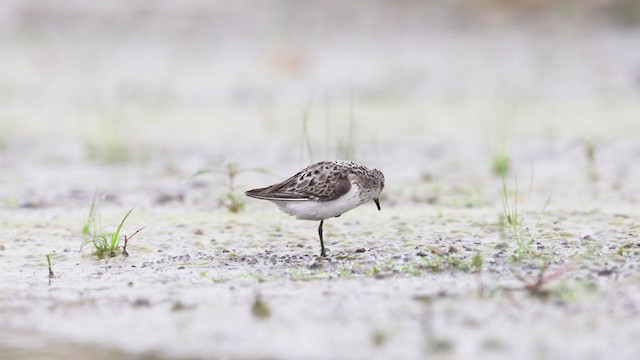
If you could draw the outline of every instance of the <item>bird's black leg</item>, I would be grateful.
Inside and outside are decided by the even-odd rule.
[[[321,246],[321,255],[322,257],[326,257],[327,256],[325,250],[323,239],[323,224],[324,220],[321,220],[318,230],[319,237]]]

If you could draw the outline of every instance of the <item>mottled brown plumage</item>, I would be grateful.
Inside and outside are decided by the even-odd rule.
[[[352,172],[344,171],[345,165],[330,161],[323,161],[312,165],[304,169],[288,179],[280,183],[263,188],[247,191],[245,195],[262,199],[272,200],[306,200],[327,201],[336,199],[349,191],[351,185],[347,177]]]

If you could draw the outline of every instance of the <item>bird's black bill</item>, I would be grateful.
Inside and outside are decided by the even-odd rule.
[[[381,210],[380,203],[379,204],[379,199],[375,198],[377,199],[374,199],[374,201],[379,211]]]

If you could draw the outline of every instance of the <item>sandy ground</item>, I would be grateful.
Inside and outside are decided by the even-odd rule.
[[[551,292],[545,300],[522,291],[504,292],[503,287],[520,288],[523,284],[513,278],[514,271],[536,279],[536,266],[507,261],[513,246],[500,240],[492,211],[453,209],[439,215],[431,208],[397,205],[380,214],[369,208],[328,223],[327,232],[330,259],[316,258],[315,226],[282,219],[282,230],[275,230],[271,211],[248,211],[240,215],[194,211],[171,205],[158,209],[141,209],[132,220],[138,225],[149,226],[129,250],[131,256],[99,261],[78,255],[77,224],[84,212],[49,209],[3,211],[5,241],[2,253],[2,319],[5,329],[19,330],[0,337],[7,353],[24,354],[43,352],[81,354],[87,349],[80,344],[92,344],[104,352],[180,357],[353,358],[379,357],[420,358],[430,353],[459,357],[491,356],[519,357],[632,358],[636,352],[638,292],[630,290],[638,281],[635,243],[621,256],[616,251],[623,244],[637,240],[638,224],[635,210],[616,215],[605,211],[551,211],[541,227],[546,229],[533,246],[551,263],[551,271],[562,273],[547,286]],[[473,274],[462,265],[454,265],[449,256],[466,261],[476,253],[483,254],[486,269],[481,275]],[[263,318],[251,312],[258,295],[268,305],[270,315]],[[52,250],[55,278],[48,280],[42,254]],[[440,269],[423,260],[434,258],[433,250],[446,253]],[[67,342],[79,344],[76,351]]]
[[[76,1],[57,8],[15,1],[1,11],[0,106],[0,359],[256,358],[309,359],[421,358],[632,359],[640,352],[640,278],[638,274],[640,246],[640,92],[640,31],[635,27],[617,27],[600,20],[565,23],[552,16],[530,18],[516,11],[474,13],[407,2],[404,6],[335,7],[331,10],[276,1],[262,5],[240,2],[234,5],[161,2],[156,9],[113,1],[98,9]],[[293,220],[268,203],[242,197],[242,191],[284,179],[316,159],[343,157],[351,144],[356,161],[382,170],[387,178],[379,213],[372,202],[324,224],[329,258],[318,258],[317,223]],[[95,190],[100,200],[100,222],[104,231],[113,231],[126,211],[134,209],[124,226],[124,235],[145,227],[128,245],[129,257],[96,258],[88,246],[81,253],[82,229]],[[517,198],[520,223],[516,233],[506,225],[503,180],[492,172],[492,162],[502,152],[510,158],[506,197],[508,210]],[[230,192],[224,166],[231,161],[240,167],[232,192],[245,207],[235,214],[219,201]],[[310,153],[302,131],[304,112],[309,120]],[[49,278],[45,255],[51,254],[53,278]],[[358,22],[344,15],[361,10]],[[197,176],[200,169],[223,170]]]

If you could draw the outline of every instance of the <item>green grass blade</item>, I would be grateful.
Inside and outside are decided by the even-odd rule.
[[[121,221],[116,231],[111,236],[109,247],[110,252],[113,252],[118,242],[119,237],[121,229],[124,223],[133,210],[133,208],[126,213],[126,214]]]
[[[91,232],[91,229],[94,222],[95,217],[95,213],[97,205],[97,191],[94,191],[93,199],[90,207],[88,216],[83,227],[82,232],[85,236],[89,236]]]

